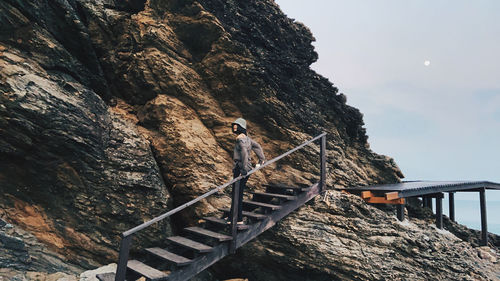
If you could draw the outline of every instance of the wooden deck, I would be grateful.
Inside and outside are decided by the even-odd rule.
[[[436,205],[436,227],[443,228],[443,210],[442,201],[445,192],[449,194],[449,216],[452,221],[455,221],[455,207],[454,194],[457,192],[478,192],[480,199],[481,221],[481,245],[488,245],[486,201],[486,190],[500,190],[500,184],[487,181],[410,181],[399,183],[352,187],[338,189],[340,190],[359,195],[368,203],[382,204],[396,204],[397,216],[400,221],[404,220],[404,209],[405,199],[412,198],[420,198],[422,201],[422,207],[432,209],[433,207],[432,201],[434,198]]]

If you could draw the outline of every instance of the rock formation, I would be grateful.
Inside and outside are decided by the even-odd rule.
[[[357,196],[330,190],[325,197],[316,200],[292,214],[269,231],[258,237],[256,241],[244,247],[234,256],[229,257],[213,267],[217,276],[225,277],[242,276],[251,280],[442,280],[498,280],[500,276],[500,265],[497,261],[498,253],[498,244],[492,251],[489,247],[477,248],[448,231],[437,229],[432,223],[432,216],[413,217],[403,222],[397,220],[395,214],[390,214],[367,204]]]
[[[51,251],[42,243],[31,234],[19,228],[0,220],[0,280],[13,280],[17,281],[28,280],[56,280],[64,278],[68,281],[77,280],[77,276],[83,269],[66,263],[65,258],[61,255]]]
[[[332,83],[308,68],[318,58],[311,43],[314,39],[307,27],[286,17],[273,1],[169,0],[43,0],[37,1],[5,0],[0,3],[0,190],[0,217],[34,235],[38,240],[80,267],[89,268],[116,260],[120,233],[191,199],[231,179],[233,137],[228,126],[237,116],[249,120],[249,133],[261,143],[269,160],[323,131],[328,133],[328,165],[327,182],[329,187],[398,181],[403,175],[391,158],[375,154],[369,147],[361,113],[346,104],[346,98]],[[311,183],[318,179],[318,146],[313,146],[284,160],[250,179],[250,186],[257,189],[264,182]],[[136,240],[146,246],[230,202],[227,190],[140,234]],[[272,231],[260,243],[270,248],[249,254],[259,256],[280,246],[265,241],[280,237],[279,231]],[[292,268],[315,272],[320,264],[307,265],[296,261]],[[307,220],[309,207],[287,220]],[[335,261],[328,270],[342,268],[341,261]],[[319,276],[337,276],[323,271]],[[327,221],[316,222],[327,229]],[[319,207],[314,212],[330,212]],[[304,225],[314,227],[315,221]],[[333,258],[334,252],[323,257]],[[359,278],[370,277],[360,273]]]

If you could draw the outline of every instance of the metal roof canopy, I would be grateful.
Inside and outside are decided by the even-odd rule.
[[[461,192],[474,191],[479,192],[480,198],[481,224],[481,246],[488,245],[487,216],[486,211],[486,201],[485,190],[488,189],[500,190],[500,184],[487,181],[408,181],[394,184],[386,184],[367,186],[362,186],[340,189],[353,193],[360,192],[363,199],[363,193],[385,193],[385,202],[390,202],[387,195],[397,192],[397,197],[401,198],[416,197],[422,196],[423,207],[432,209],[432,198],[434,197],[436,201],[436,227],[440,229],[443,227],[442,215],[443,211],[442,205],[443,193],[449,192],[450,216],[451,221],[455,221],[454,192]],[[400,221],[404,221],[404,205],[401,204],[396,206],[397,216]],[[375,204],[380,202],[371,202]]]
[[[487,181],[410,181],[394,184],[388,184],[343,188],[344,190],[353,191],[370,191],[393,192],[398,192],[399,197],[403,198],[408,197],[420,196],[425,195],[443,192],[470,191],[477,191],[481,188],[500,190],[500,184]]]

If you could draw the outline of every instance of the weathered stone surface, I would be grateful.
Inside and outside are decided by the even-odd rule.
[[[500,266],[494,258],[498,257],[498,249],[482,248],[475,248],[446,230],[439,230],[424,220],[414,218],[400,222],[392,215],[364,203],[359,197],[331,191],[327,195],[324,202],[319,196],[314,203],[306,205],[291,215],[253,242],[243,247],[237,255],[226,259],[213,267],[220,276],[228,278],[232,275],[243,276],[252,280],[430,280],[497,280],[500,270]]]
[[[491,263],[496,263],[498,259],[497,260],[497,256],[498,256],[496,251],[487,246],[482,246],[484,247],[480,247],[476,248],[477,250],[478,255],[480,258],[485,260]]]
[[[99,280],[96,276],[99,274],[109,273],[113,273],[116,272],[117,264],[113,263],[93,270],[89,270],[81,273],[80,276],[80,281],[99,281]]]
[[[67,263],[65,257],[51,250],[34,236],[28,232],[21,229],[11,224],[0,226],[0,280],[55,280],[76,280],[76,276],[82,269],[76,265]]]
[[[309,66],[317,57],[311,44],[313,38],[306,27],[289,19],[271,2],[259,2],[175,1],[171,2],[151,1],[146,4],[144,11],[128,16],[111,9],[103,9],[100,2],[83,2],[90,35],[107,78],[115,96],[132,105],[137,113],[152,109],[159,94],[176,100],[185,113],[176,120],[176,132],[182,132],[184,123],[197,118],[215,138],[220,147],[227,152],[221,156],[225,158],[224,168],[216,169],[215,174],[220,178],[230,167],[230,152],[234,141],[228,130],[228,124],[237,117],[243,116],[250,121],[250,132],[262,143],[270,158],[323,131],[329,132],[329,159],[331,170],[328,174],[329,182],[341,185],[379,181],[397,181],[402,174],[390,158],[376,155],[368,149],[360,112],[345,104],[345,99],[331,83],[310,70]],[[306,153],[294,155],[281,163],[298,177],[313,180],[305,171],[317,171],[317,155],[315,149],[309,149]],[[146,118],[139,118],[139,125],[146,127],[153,138],[166,134],[161,131],[160,124],[165,121],[152,114]],[[193,135],[186,134],[163,140],[164,145],[177,146],[177,141],[188,143]],[[166,178],[178,177],[171,170],[178,162],[168,165],[160,164]],[[267,180],[285,180],[291,177],[267,173]],[[201,188],[185,191],[199,194],[206,190],[202,183]],[[161,148],[156,150],[158,158],[168,158]],[[198,156],[191,156],[188,160],[194,162]],[[196,172],[187,171],[192,177],[196,177]],[[161,145],[158,140],[153,147]],[[211,153],[221,153],[216,149]],[[103,37],[104,33],[112,37]]]
[[[444,228],[450,231],[456,236],[462,240],[470,243],[474,247],[479,247],[481,243],[481,231],[473,229],[470,229],[464,225],[452,221],[445,215],[443,215],[443,224]],[[421,208],[421,200],[418,204],[414,201],[411,205],[407,205],[407,210],[409,215],[416,218],[421,220],[425,220],[429,224],[435,224],[435,218],[434,214],[430,209],[426,208]],[[488,237],[489,245],[493,248],[500,249],[500,236],[492,233],[488,233]]]
[[[167,209],[168,192],[164,184],[149,145],[126,114],[115,108],[107,106],[98,95],[68,75],[44,70],[37,62],[13,49],[6,49],[0,58],[0,78],[3,86],[1,90],[0,127],[2,134],[0,141],[0,190],[3,195],[0,199],[0,215],[8,221],[29,230],[42,241],[66,255],[71,260],[78,260],[82,266],[95,266],[94,260],[107,260],[116,258],[117,238],[119,233]],[[157,236],[153,230],[150,238]],[[164,231],[170,228],[167,223]]]

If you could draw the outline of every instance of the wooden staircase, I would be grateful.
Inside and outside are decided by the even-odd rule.
[[[296,148],[270,161],[274,162],[317,139],[322,137],[322,151],[321,164],[322,172],[319,183],[309,186],[289,186],[277,184],[265,185],[266,192],[250,192],[252,200],[243,200],[243,213],[246,223],[242,225],[235,224],[235,220],[231,221],[227,220],[231,209],[227,208],[220,209],[220,216],[205,217],[200,225],[187,227],[177,236],[168,237],[166,247],[147,248],[143,250],[144,255],[139,259],[128,259],[132,234],[188,206],[181,206],[151,221],[124,233],[120,250],[120,256],[117,273],[100,274],[96,277],[102,281],[109,281],[136,280],[143,277],[147,280],[187,280],[199,273],[245,244],[276,224],[280,220],[322,192],[325,176],[324,172],[325,164],[324,151],[325,133]],[[238,187],[241,176],[229,183],[235,183]],[[236,201],[233,197],[233,206]],[[206,193],[205,197],[212,194]],[[249,173],[254,173],[255,169]]]

